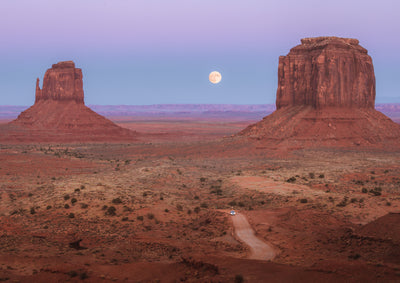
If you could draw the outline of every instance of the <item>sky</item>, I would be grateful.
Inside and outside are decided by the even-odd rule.
[[[377,85],[376,103],[400,103],[400,16],[400,1],[396,0],[245,0],[13,0],[0,0],[0,105],[33,105],[36,77],[42,81],[45,71],[59,61],[73,60],[78,68],[82,68],[86,104],[109,105],[189,104],[195,103],[220,104],[266,104],[275,103],[279,55],[285,55],[305,37],[332,36],[357,38],[362,46],[368,50],[373,60]],[[208,81],[208,73],[215,70],[222,74],[222,81],[215,85]]]

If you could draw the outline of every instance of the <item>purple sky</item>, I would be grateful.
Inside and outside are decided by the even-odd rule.
[[[45,72],[54,63],[65,60],[74,60],[77,66],[83,69],[86,104],[149,104],[172,103],[210,103],[255,104],[274,103],[277,84],[277,65],[279,56],[284,55],[304,37],[327,35],[357,38],[373,58],[377,83],[377,103],[400,102],[400,34],[399,0],[368,1],[350,0],[308,0],[304,1],[294,0],[167,0],[1,0],[0,5],[0,104],[29,105],[33,103],[36,76],[42,79]],[[216,86],[208,83],[208,73],[216,69],[222,73],[222,82]]]

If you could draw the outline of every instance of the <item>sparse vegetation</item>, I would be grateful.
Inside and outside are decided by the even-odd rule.
[[[294,177],[291,177],[285,181],[289,183],[294,183],[296,180],[296,178]]]
[[[201,203],[200,207],[203,208],[208,208],[208,204],[204,202],[202,203]]]
[[[116,208],[113,206],[109,206],[111,207],[108,207],[105,214],[109,216],[115,216],[116,214]]]
[[[374,196],[381,196],[382,194],[382,189],[379,187],[375,187],[375,188],[370,190],[369,192]]]
[[[112,201],[113,204],[121,204],[122,202],[122,200],[118,197],[119,198],[114,198]]]
[[[234,283],[243,283],[244,281],[244,279],[243,275],[239,274],[237,274],[236,276],[235,274]]]

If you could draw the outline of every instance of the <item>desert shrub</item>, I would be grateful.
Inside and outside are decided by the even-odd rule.
[[[74,213],[71,213],[67,216],[70,218],[75,218],[75,217]]]
[[[242,202],[238,202],[238,206],[240,207],[244,207],[246,205]]]
[[[86,272],[84,272],[80,274],[80,278],[81,280],[85,280],[85,279],[89,278],[89,277]]]
[[[137,216],[137,220],[142,221],[144,220],[144,217],[142,216]]]
[[[170,210],[166,208],[164,211],[168,213],[169,211]]]
[[[353,259],[356,260],[360,258],[362,256],[360,254],[356,253],[357,254],[349,255],[348,257],[349,259]]]
[[[106,213],[104,214],[111,216],[115,216],[116,214],[116,208],[114,206],[110,206],[109,208],[108,206]]]
[[[73,191],[78,192],[80,192],[80,190],[81,189],[77,188]]]
[[[188,209],[187,214],[191,215],[190,214],[192,213],[191,209]]]
[[[336,205],[338,207],[345,207],[347,204],[348,199],[345,197],[341,202]]]
[[[312,180],[313,179],[315,178],[315,173],[311,172],[310,171],[309,176]]]
[[[243,283],[244,281],[244,279],[243,275],[239,274],[237,274],[236,276],[235,274],[234,283]]]
[[[391,202],[386,202],[387,207],[388,206],[391,206]]]
[[[289,183],[294,183],[296,180],[296,178],[294,177],[292,177],[288,179],[285,181]]]
[[[70,199],[70,197],[67,193],[65,196],[64,194],[64,200],[66,200]]]
[[[102,207],[102,210],[106,210],[108,207],[109,206],[105,205]]]
[[[361,192],[363,193],[367,193],[368,191],[366,188],[362,188]]]
[[[121,204],[122,202],[122,200],[118,197],[119,198],[114,198],[112,201],[113,204]]]
[[[200,206],[199,208],[198,206],[194,208],[194,211],[195,213],[199,213],[200,211]]]
[[[178,211],[183,211],[183,206],[181,204],[177,204],[176,207]]]
[[[85,187],[86,186],[82,185],[80,187],[81,190],[85,189]]]
[[[45,208],[48,210],[52,208],[52,207],[53,206],[49,205]]]
[[[36,208],[32,207],[30,209],[30,214],[32,214],[32,215],[36,213],[35,209]]]
[[[65,204],[64,207],[65,209],[69,209],[71,207],[67,204]]]
[[[81,208],[84,209],[88,208],[88,204],[82,203],[81,204]]]
[[[320,173],[319,178],[325,178],[325,175],[323,174],[321,174]]]
[[[351,198],[350,202],[353,203],[357,202],[357,198]]]
[[[77,202],[77,199],[76,198],[72,198],[71,201],[72,205],[73,204]]]
[[[301,199],[300,198],[300,203],[308,203],[308,200],[305,198]]]
[[[143,192],[142,196],[143,194],[143,197],[145,197],[147,196],[147,192]]]
[[[371,190],[370,189],[370,193],[374,196],[381,196],[382,192],[381,194],[382,189],[379,187],[377,187],[375,188]]]
[[[73,271],[69,271],[67,274],[71,277],[75,277],[79,275],[78,274],[76,271],[72,270]]]
[[[206,178],[202,177],[200,178],[200,182],[205,182],[206,180]]]
[[[120,220],[123,221],[128,221],[129,218],[128,217],[124,217]]]
[[[152,213],[147,213],[147,218],[151,220],[154,219],[154,214]]]
[[[132,212],[133,210],[133,209],[127,206],[123,206],[123,211],[126,212]]]
[[[30,193],[29,192],[28,197],[32,197],[33,195],[34,194]]]
[[[199,200],[199,196],[194,196],[195,201],[196,200]]]
[[[201,203],[200,207],[203,208],[208,208],[208,204],[204,202],[202,203]]]
[[[236,206],[237,204],[235,200],[231,201],[227,204],[230,206]]]

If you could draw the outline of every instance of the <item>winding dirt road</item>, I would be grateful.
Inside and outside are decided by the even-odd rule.
[[[255,236],[254,231],[247,220],[244,214],[236,214],[232,219],[236,236],[240,240],[246,244],[250,247],[251,255],[250,253],[249,259],[266,260],[272,260],[275,258],[276,254],[272,246],[264,242]]]

